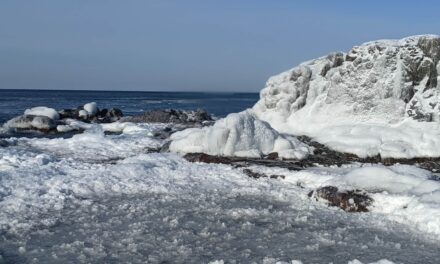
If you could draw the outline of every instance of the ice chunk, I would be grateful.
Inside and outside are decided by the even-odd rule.
[[[38,106],[40,107],[36,107],[25,110],[24,115],[44,116],[45,116],[53,120],[57,120],[59,119],[59,115],[57,111],[55,109],[46,107],[44,106]]]
[[[83,118],[87,118],[89,114],[88,111],[84,110],[80,110],[78,114],[79,116],[79,117]]]
[[[280,134],[267,123],[256,118],[250,110],[238,113],[230,114],[225,118],[218,120],[212,127],[196,128],[187,129],[176,133],[171,136],[171,141],[170,150],[175,152],[184,153],[190,153],[201,152],[213,155],[229,156],[252,157],[257,157],[274,152],[278,152],[279,156],[283,158],[291,158],[302,159],[310,153],[309,147],[293,137],[290,137]]]
[[[88,115],[91,116],[95,116],[98,111],[97,104],[94,102],[90,102],[92,103],[88,103],[83,106],[84,110],[87,111]]]

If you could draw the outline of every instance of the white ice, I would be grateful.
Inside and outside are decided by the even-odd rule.
[[[96,102],[90,102],[92,103],[88,103],[83,106],[84,110],[87,111],[88,115],[93,116],[97,113],[98,110]]]
[[[264,154],[268,154],[272,152],[277,152],[281,158],[292,158],[301,159],[307,156],[311,151],[309,147],[294,137],[282,135],[272,128],[268,123],[261,121],[254,116],[252,112],[249,110],[244,112],[230,114],[226,117],[216,121],[213,126],[200,128],[192,128],[176,133],[171,136],[171,141],[170,150],[174,152],[183,153],[190,153],[201,152],[213,155],[248,157],[260,157]]]
[[[47,117],[54,120],[58,120],[59,119],[59,115],[57,111],[55,109],[43,106],[38,106],[40,107],[35,107],[28,109],[25,110],[24,115],[47,116],[45,117]]]

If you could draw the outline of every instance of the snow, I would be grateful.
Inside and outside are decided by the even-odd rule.
[[[78,120],[72,119],[64,119],[64,125],[58,125],[56,128],[58,132],[62,132],[77,131],[87,130],[95,128],[102,131],[107,132],[128,134],[133,133],[147,133],[147,134],[152,132],[151,128],[165,128],[167,124],[157,124],[153,125],[144,123],[139,123],[139,124],[128,122],[118,122],[97,124],[95,123],[86,123]]]
[[[428,234],[433,234],[440,238],[440,182],[433,179],[431,172],[413,166],[405,165],[396,165],[388,167],[377,164],[353,164],[349,165],[345,165],[340,168],[312,168],[297,172],[292,172],[285,169],[258,167],[254,170],[271,175],[282,175],[286,176],[285,181],[302,186],[304,189],[314,190],[320,187],[329,186],[335,186],[343,190],[353,190],[357,189],[366,191],[374,200],[371,211],[385,217],[390,220],[409,225],[413,228]]]
[[[95,116],[98,111],[97,105],[96,102],[90,102],[92,103],[88,103],[83,106],[84,110],[87,111],[88,115],[91,116]]]
[[[292,158],[301,159],[307,156],[311,151],[309,147],[293,137],[285,136],[277,132],[268,124],[259,120],[249,110],[244,112],[230,114],[225,118],[216,121],[213,126],[200,128],[192,128],[176,133],[171,136],[171,141],[170,150],[179,153],[192,153],[201,152],[213,155],[247,157],[260,157],[265,154],[273,152],[277,152],[281,158]]]
[[[43,106],[38,106],[40,107],[35,107],[28,109],[25,110],[24,115],[47,116],[45,117],[47,117],[53,120],[57,120],[59,119],[59,115],[57,111],[55,109]]]
[[[149,136],[154,131],[165,126],[156,124],[134,124],[126,125],[115,123],[113,127],[140,127],[118,135],[105,135],[102,125],[88,124],[84,133],[66,139],[28,138],[8,138],[9,147],[0,149],[0,232],[5,239],[0,240],[0,261],[22,263],[33,258],[35,263],[85,262],[152,263],[165,262],[208,263],[213,260],[228,263],[290,263],[294,260],[306,263],[347,263],[356,259],[364,263],[372,263],[384,258],[398,263],[412,262],[439,263],[439,222],[438,183],[430,179],[432,173],[410,166],[348,165],[341,168],[313,168],[298,172],[275,168],[258,167],[250,169],[265,173],[287,175],[285,180],[262,179],[256,180],[245,175],[240,168],[214,164],[190,163],[173,153],[148,153],[148,149],[160,147],[164,142]],[[329,184],[345,188],[365,188],[375,200],[370,214],[349,214],[337,208],[328,208],[324,202],[310,199],[307,195],[312,189]],[[362,177],[383,182],[380,190]],[[402,186],[392,185],[396,175],[403,177]]]
[[[356,154],[362,157],[380,155],[384,157],[410,158],[415,157],[440,157],[439,124],[439,94],[440,84],[431,73],[439,66],[437,59],[439,36],[413,36],[400,40],[386,40],[370,42],[355,47],[347,53],[336,53],[300,64],[299,66],[270,78],[260,94],[260,99],[253,108],[255,115],[268,123],[279,132],[297,135],[307,135],[337,150]],[[416,66],[416,72],[411,71]]]

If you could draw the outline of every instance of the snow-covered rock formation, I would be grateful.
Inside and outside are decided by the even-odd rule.
[[[284,158],[294,158],[301,159],[308,155],[311,151],[308,146],[302,143],[294,137],[285,136],[280,134],[267,123],[257,119],[251,111],[247,110],[239,113],[230,114],[225,118],[218,120],[212,127],[194,128],[187,129],[176,133],[171,136],[171,143],[169,149],[174,152],[189,153],[203,152],[212,155],[248,157],[260,157],[276,151],[279,157]]]
[[[354,47],[347,53],[340,52],[303,63],[292,69],[270,78],[260,95],[260,99],[253,109],[258,118],[268,122],[277,130],[284,133],[309,135],[337,150],[354,153],[360,156],[370,156],[379,154],[385,157],[408,158],[418,156],[440,156],[440,137],[439,118],[440,110],[439,97],[440,83],[439,79],[440,63],[440,37],[431,35],[409,37],[401,40],[383,40],[370,42]]]

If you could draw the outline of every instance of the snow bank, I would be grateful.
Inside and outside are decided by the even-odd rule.
[[[302,159],[310,153],[310,148],[295,138],[282,135],[277,132],[267,123],[259,120],[253,115],[251,111],[243,111],[243,112],[231,114],[225,118],[218,120],[212,127],[196,128],[192,128],[176,133],[171,136],[171,141],[170,150],[174,152],[185,153],[192,153],[201,152],[213,155],[229,156],[250,157],[260,157],[264,154],[268,154],[272,152],[278,152],[279,156],[283,158],[291,158]]]
[[[260,94],[260,99],[252,109],[257,117],[267,122],[278,131],[298,135],[308,135],[337,150],[356,154],[360,156],[370,156],[379,154],[386,157],[409,158],[419,156],[440,156],[439,126],[440,84],[438,72],[440,55],[440,37],[428,35],[411,37],[400,40],[384,40],[366,43],[353,48],[347,53],[336,53],[303,63],[297,67],[270,78]]]
[[[44,116],[53,120],[57,120],[59,119],[59,115],[57,111],[55,109],[46,107],[44,106],[38,106],[40,107],[36,107],[28,109],[25,110],[24,115]]]

